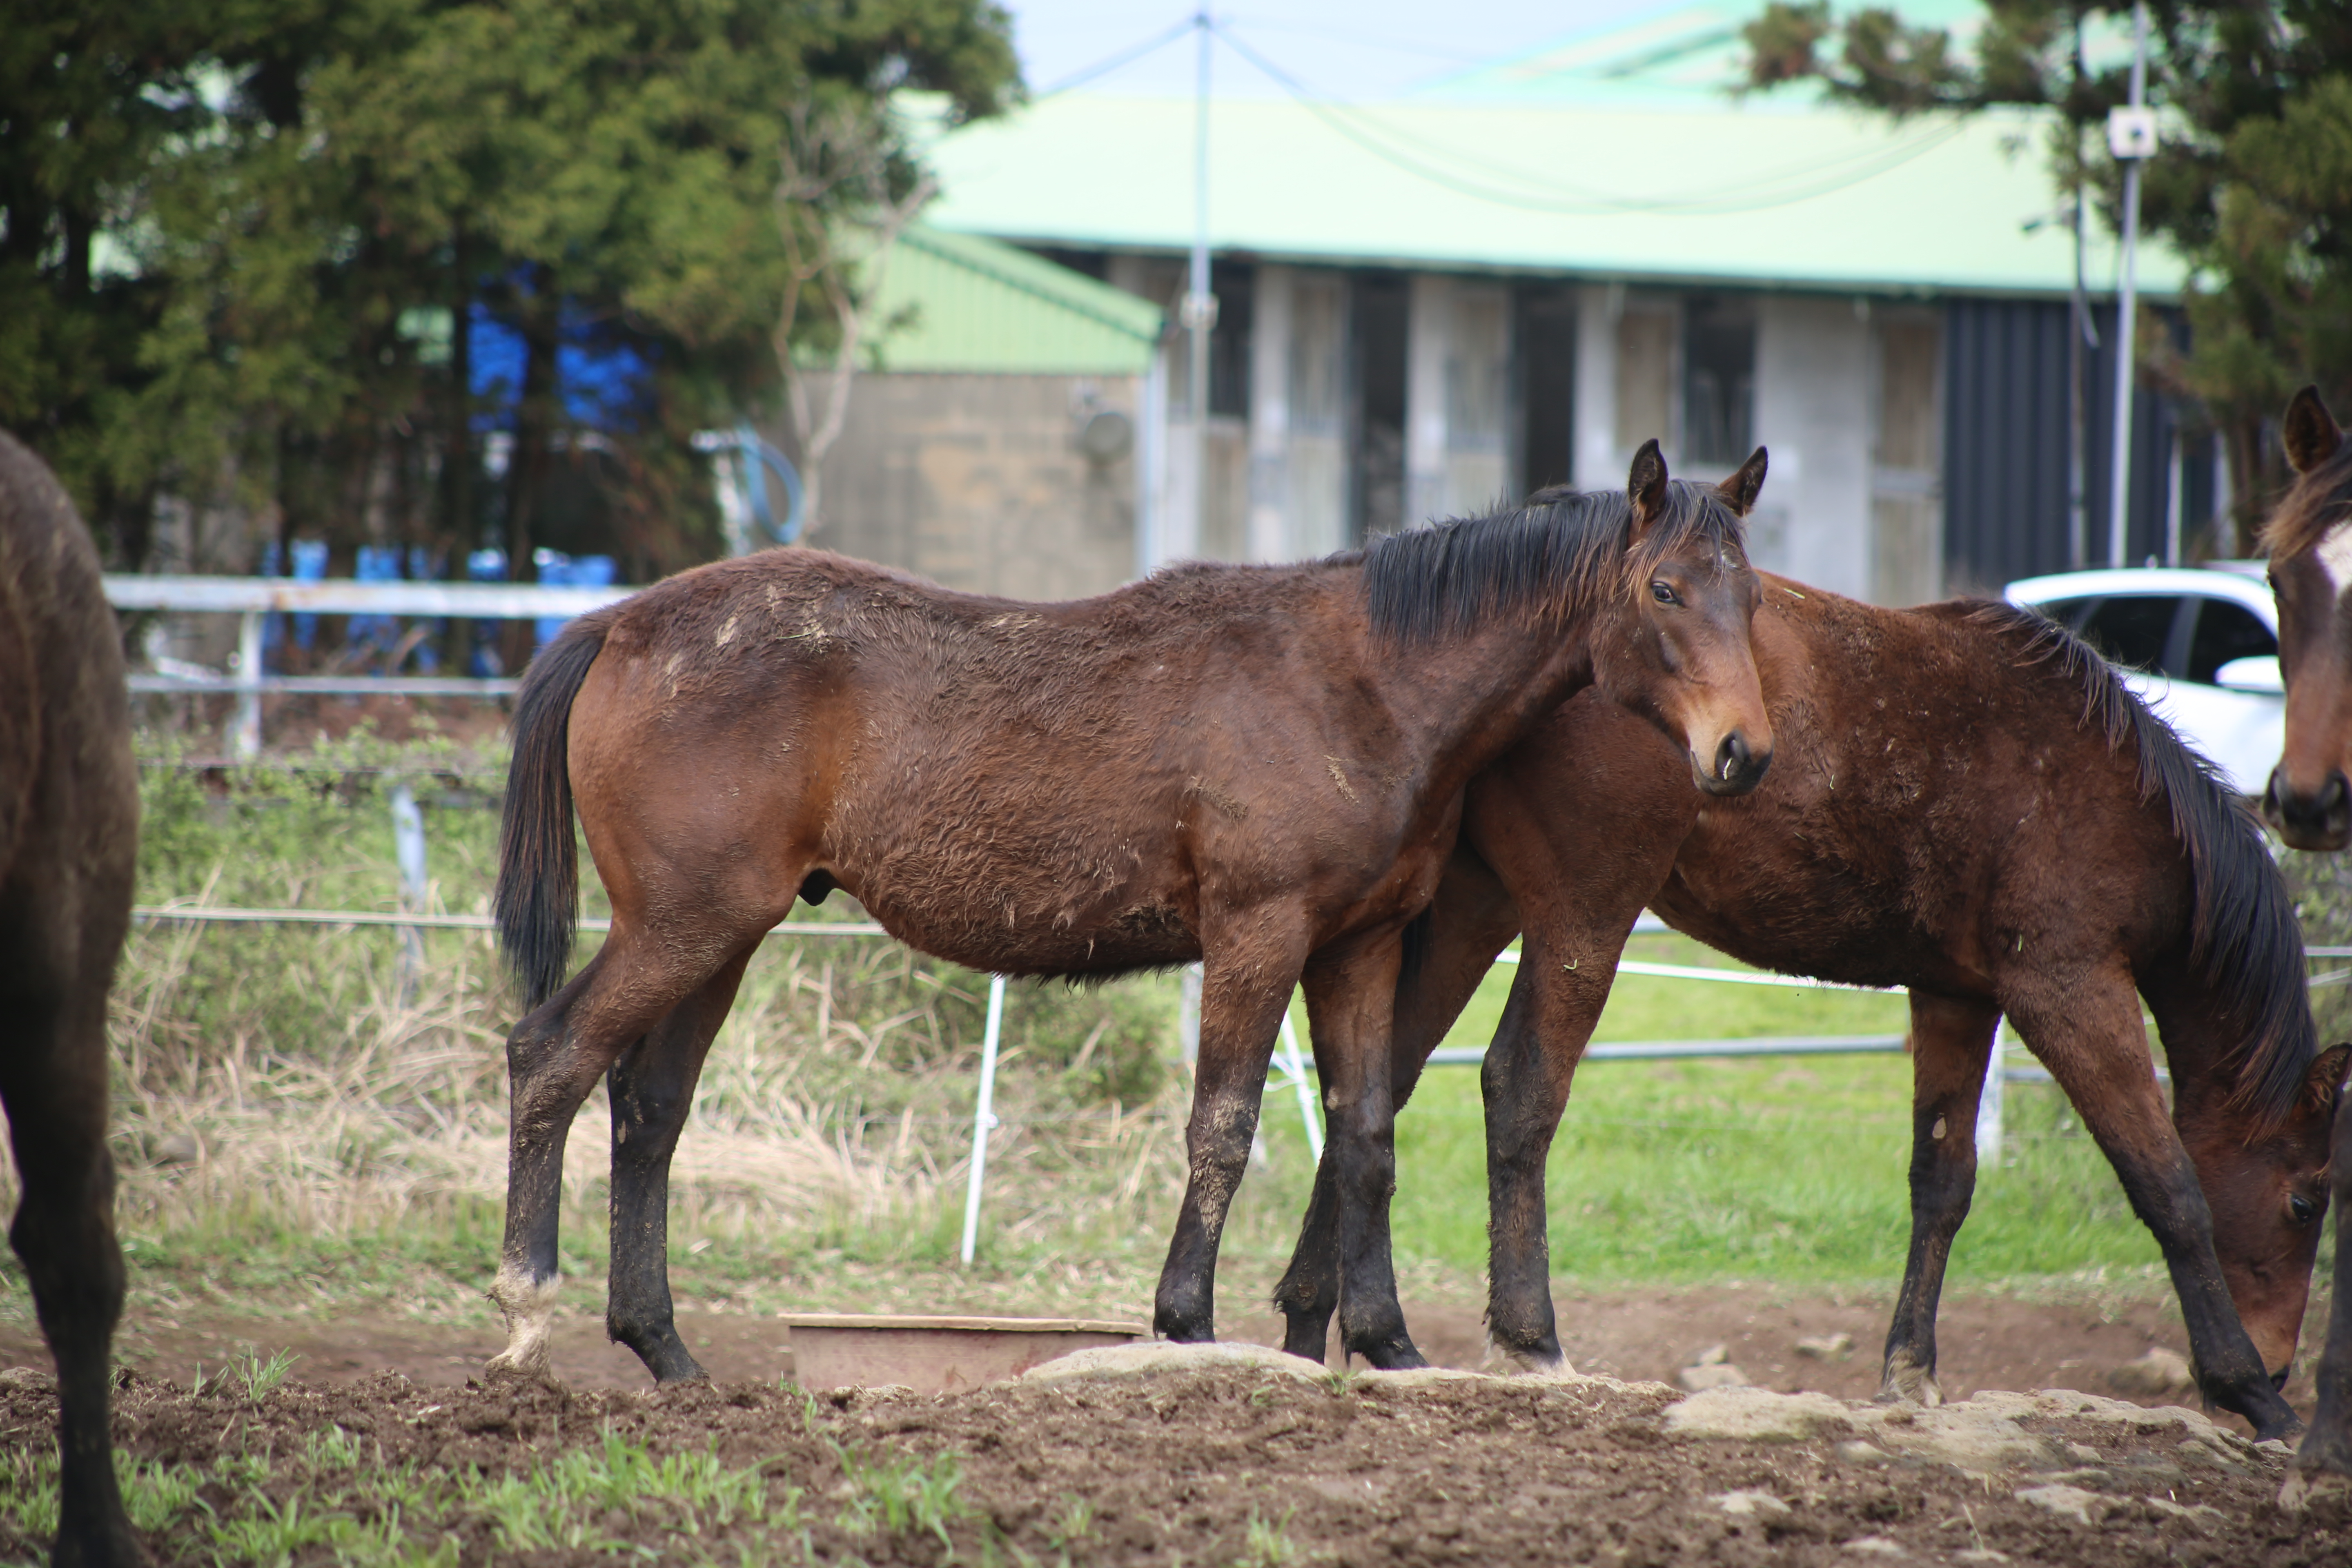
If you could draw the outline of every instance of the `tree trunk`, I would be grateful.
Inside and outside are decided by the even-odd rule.
[[[533,268],[532,293],[518,315],[527,352],[517,411],[516,432],[508,477],[506,527],[509,581],[520,584],[536,580],[531,538],[546,479],[550,444],[557,411],[557,364],[560,302],[551,269],[543,265]],[[504,662],[509,673],[519,673],[528,663],[532,651],[533,622],[510,621],[503,641]]]
[[[479,542],[475,508],[476,458],[471,435],[471,387],[470,311],[474,295],[469,237],[462,224],[454,231],[452,313],[444,484],[446,528],[454,550],[461,552],[473,548]]]

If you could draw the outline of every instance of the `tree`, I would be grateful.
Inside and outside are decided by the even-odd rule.
[[[2199,401],[2223,437],[2232,479],[2238,552],[2249,549],[2265,501],[2286,479],[2280,454],[2266,432],[2296,387],[2316,380],[2340,403],[2352,399],[2352,10],[2338,0],[2154,0],[2147,100],[2159,107],[2160,152],[2144,164],[2142,222],[2189,260],[2195,275],[2185,303],[2192,340],[2183,354],[2160,331],[2140,331],[2141,370]],[[2130,5],[2082,0],[1985,0],[1986,19],[1972,57],[1956,47],[1946,29],[1908,26],[1884,8],[1832,16],[1825,1],[1774,3],[1746,29],[1751,87],[1812,81],[1833,98],[1898,114],[2023,103],[2053,109],[2053,174],[2064,191],[2088,190],[2114,227],[2122,178],[2101,137],[2085,134],[2126,98],[2127,62],[2086,68],[2081,44],[2086,25],[2129,25]]]
[[[774,205],[789,123],[801,99],[879,107],[902,86],[943,91],[958,116],[994,113],[1019,89],[1005,13],[987,0],[709,0],[693,7],[638,0],[213,0],[84,12],[34,0],[39,30],[0,29],[0,418],[28,425],[87,500],[110,485],[132,521],[161,493],[240,500],[269,532],[461,548],[491,539],[525,574],[562,468],[595,451],[620,477],[646,570],[670,570],[709,552],[700,476],[684,437],[779,395],[772,333],[792,277]],[[73,234],[119,260],[99,286],[116,352],[72,362],[68,345],[96,331],[74,292]],[[107,153],[60,171],[12,160],[15,147],[61,144],[91,125]],[[515,364],[498,375],[474,352],[492,341],[516,343]],[[117,558],[142,554],[136,526],[117,521]],[[70,373],[91,383],[75,398],[54,389]]]
[[[905,159],[886,115],[856,100],[824,102],[814,92],[799,98],[789,115],[774,204],[787,276],[772,341],[785,383],[786,406],[800,449],[805,529],[811,534],[823,525],[823,464],[844,429],[870,310],[897,239],[937,192],[934,180]]]

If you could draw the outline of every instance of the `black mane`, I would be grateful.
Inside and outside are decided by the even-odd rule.
[[[2190,861],[2194,900],[2189,963],[2196,978],[2220,1000],[2223,1016],[2240,1038],[2238,1100],[2271,1127],[2293,1112],[2318,1048],[2308,1002],[2304,941],[2290,898],[2254,816],[2228,787],[2214,763],[2188,746],[2171,728],[2136,697],[2094,648],[2032,610],[1988,603],[1970,618],[2014,643],[2026,662],[2052,661],[2058,675],[2079,685],[2084,697],[2083,722],[2100,731],[2112,752],[2128,742],[2136,755],[2141,799],[2164,798]]]
[[[1716,547],[1742,545],[1742,523],[1712,486],[1670,480],[1661,515],[1638,545],[1628,548],[1633,506],[1622,491],[1578,492],[1562,489],[1539,491],[1520,507],[1474,518],[1448,521],[1377,539],[1361,552],[1372,623],[1381,634],[1406,643],[1465,635],[1495,616],[1528,617],[1546,626],[1561,623],[1688,546],[1695,536]]]

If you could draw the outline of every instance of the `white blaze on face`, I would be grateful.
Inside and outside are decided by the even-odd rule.
[[[2334,595],[2340,599],[2348,586],[2352,586],[2352,517],[2333,526],[2323,538],[2315,554],[2329,580]]]

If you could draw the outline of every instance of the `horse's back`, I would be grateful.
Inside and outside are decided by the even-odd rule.
[[[1773,771],[1754,796],[1711,805],[1685,847],[1659,912],[1748,962],[1857,983],[1969,987],[1990,973],[2022,928],[2046,932],[2061,906],[2084,912],[2079,939],[2105,951],[2166,948],[2182,927],[2191,889],[2168,803],[2142,792],[2137,755],[2090,720],[2101,671],[2071,672],[2048,649],[2029,646],[2015,621],[1975,600],[1888,610],[1769,577],[1754,638],[1780,745]]]
[[[0,431],[0,986],[17,988],[73,983],[110,968],[126,921],[135,852],[137,795],[121,645],[92,543],[65,491],[38,458]]]

